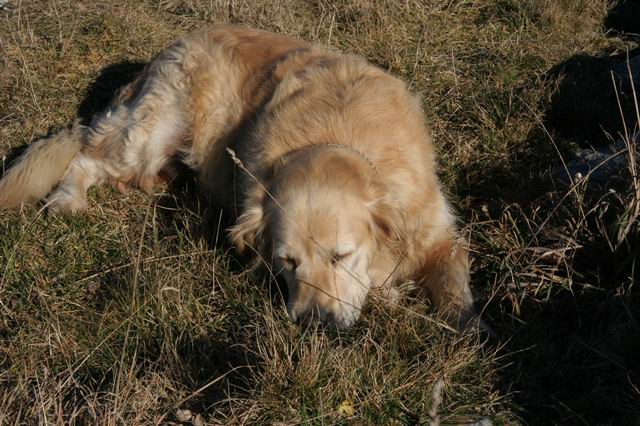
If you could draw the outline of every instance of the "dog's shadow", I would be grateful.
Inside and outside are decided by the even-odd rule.
[[[133,81],[145,67],[147,63],[139,62],[124,61],[106,67],[102,69],[94,81],[87,90],[77,110],[77,116],[82,124],[88,125],[94,116],[106,108],[120,88]],[[25,144],[11,149],[6,153],[3,162],[4,170],[0,169],[0,177],[8,170],[12,163],[19,159],[29,146],[29,144]],[[38,136],[33,140],[37,140],[51,136],[61,130],[56,127],[50,127],[46,134]]]
[[[143,62],[124,61],[103,68],[98,75],[87,91],[77,110],[77,115],[83,124],[89,124],[94,116],[104,110],[109,104],[120,88],[130,83],[143,71],[147,64]]]

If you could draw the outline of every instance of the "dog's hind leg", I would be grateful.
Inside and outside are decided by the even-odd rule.
[[[86,207],[86,193],[91,186],[107,182],[113,183],[121,190],[127,185],[138,187],[149,193],[161,179],[160,175],[163,169],[178,152],[185,141],[188,120],[185,96],[185,84],[178,60],[172,60],[170,48],[151,64],[139,79],[126,88],[110,107],[93,121],[88,132],[85,145],[72,161],[56,190],[48,198],[49,207],[55,211],[79,211]]]

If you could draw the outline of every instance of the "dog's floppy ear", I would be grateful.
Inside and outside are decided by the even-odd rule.
[[[268,172],[266,172],[265,182],[252,190],[247,197],[249,201],[244,211],[238,218],[235,223],[228,231],[230,240],[240,254],[244,253],[247,247],[259,252],[267,248],[268,244],[263,240],[262,235],[266,228],[265,197],[267,192],[265,187],[275,180],[277,176],[287,163],[288,159],[285,155],[274,161]]]
[[[262,205],[256,205],[249,208],[242,214],[238,218],[233,226],[229,230],[229,236],[232,243],[240,254],[244,253],[247,247],[259,250],[261,243],[261,237],[265,227],[265,219]]]
[[[388,243],[399,243],[403,238],[402,227],[403,219],[398,209],[385,198],[381,198],[369,204],[368,208],[372,218],[373,230],[376,239],[380,244],[384,241]]]
[[[272,166],[270,175],[269,176],[270,179],[273,180],[276,178],[289,162],[289,158],[285,155],[286,156],[282,156],[275,160]]]

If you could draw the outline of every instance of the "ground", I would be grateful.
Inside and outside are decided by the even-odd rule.
[[[0,151],[3,169],[27,144],[79,118],[87,121],[166,44],[192,29],[221,22],[244,24],[301,37],[325,46],[359,54],[406,81],[421,98],[439,155],[440,174],[472,246],[472,284],[485,319],[501,338],[485,343],[472,333],[454,334],[438,326],[426,301],[408,300],[394,309],[373,300],[356,327],[346,332],[301,328],[289,322],[275,282],[253,277],[224,241],[224,219],[215,206],[200,202],[190,177],[149,197],[134,191],[125,197],[106,187],[92,191],[88,213],[74,217],[52,216],[36,207],[0,212],[0,424],[38,423],[119,424],[177,423],[392,424],[443,423],[546,424],[640,424],[640,303],[637,286],[639,188],[635,148],[620,153],[631,160],[621,179],[602,189],[578,179],[570,189],[548,178],[576,149],[607,144],[630,136],[638,121],[630,79],[609,73],[637,49],[638,7],[630,0],[276,0],[103,0],[12,0],[0,7]]]

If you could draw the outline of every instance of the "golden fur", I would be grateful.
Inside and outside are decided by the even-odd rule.
[[[123,191],[128,185],[150,191],[159,183],[170,160],[177,157],[196,170],[203,188],[218,198],[238,218],[228,234],[239,251],[254,249],[284,274],[289,288],[288,312],[293,320],[315,318],[347,328],[356,321],[370,289],[381,288],[391,298],[398,287],[411,281],[458,327],[475,318],[469,286],[467,250],[457,239],[455,221],[436,177],[434,154],[418,99],[409,92],[405,84],[359,57],[331,52],[284,36],[239,27],[225,26],[188,35],[161,52],[136,81],[125,87],[109,107],[86,128],[76,124],[72,130],[35,144],[0,182],[0,208],[13,208],[32,198],[41,198],[52,190],[47,202],[52,210],[77,212],[85,207],[88,187],[108,181]]]

